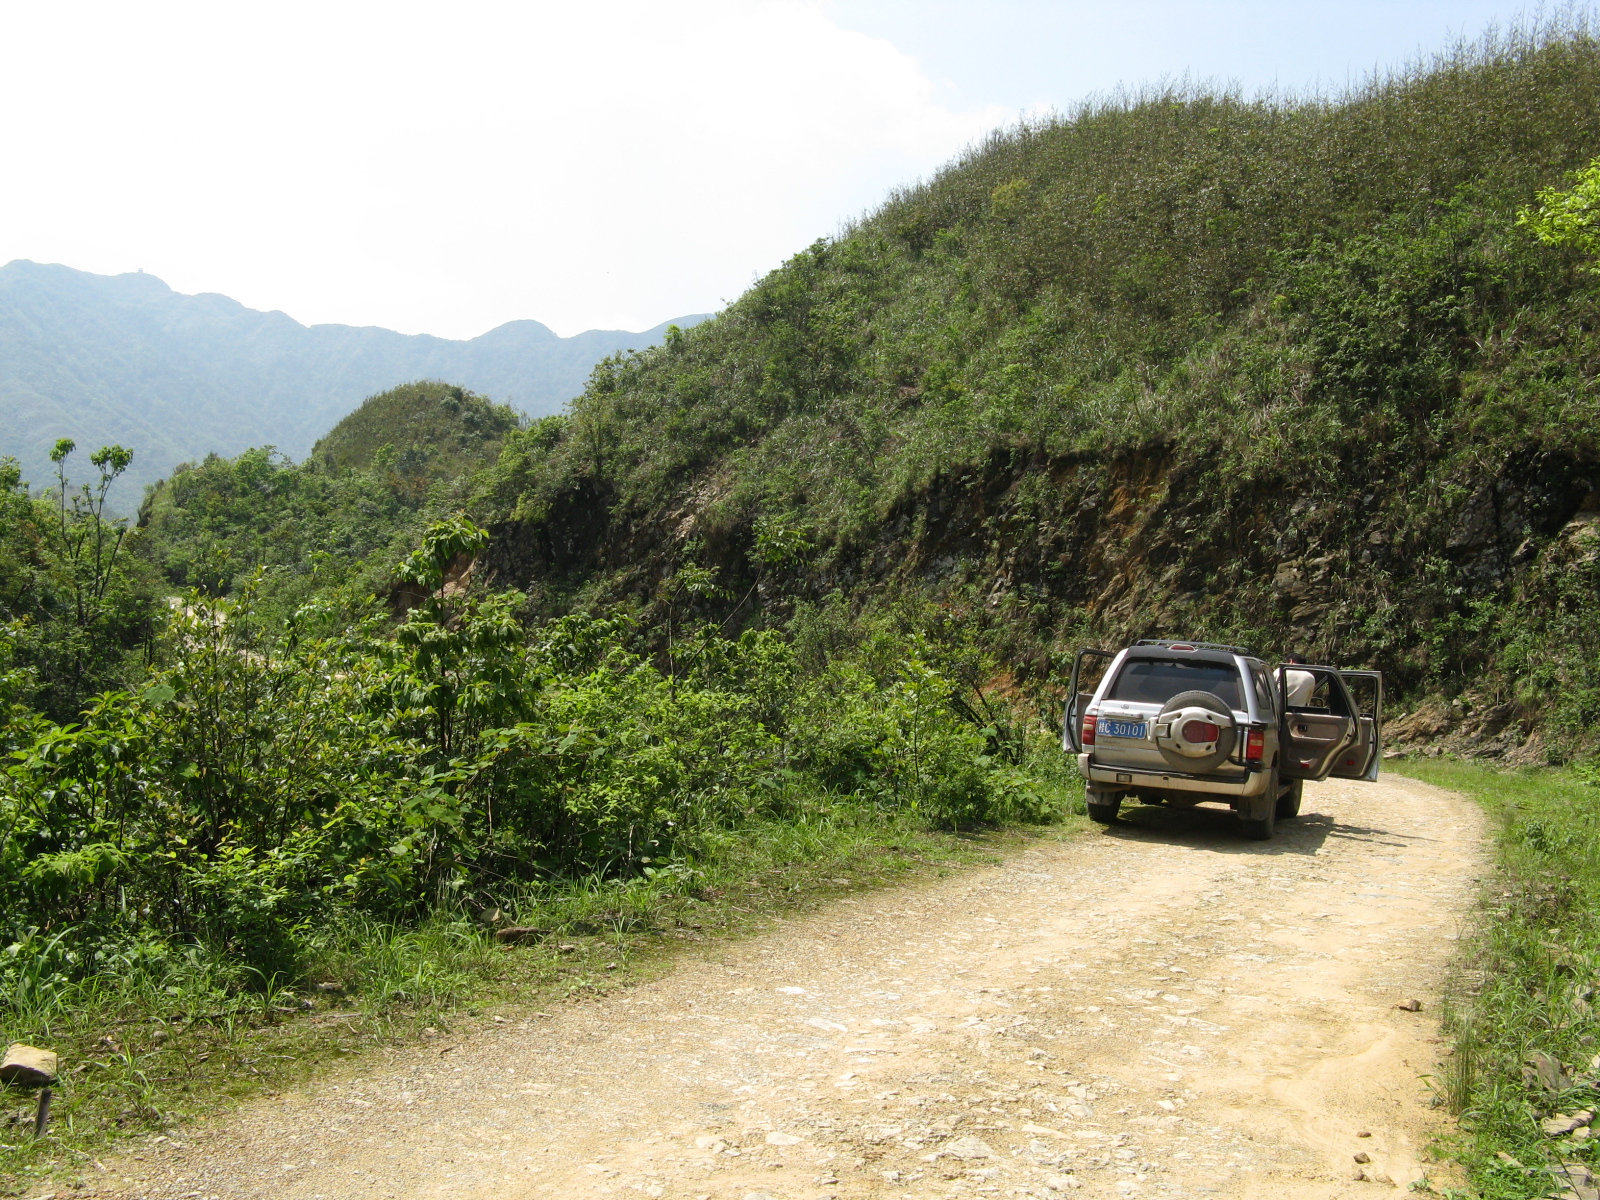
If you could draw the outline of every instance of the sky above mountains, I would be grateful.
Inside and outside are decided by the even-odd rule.
[[[1514,19],[1518,6],[1474,0],[1364,0],[1327,4],[1042,0],[593,0],[483,0],[457,5],[357,0],[123,3],[73,1],[49,5],[0,4],[0,38],[12,51],[0,83],[0,149],[11,185],[0,191],[0,262],[18,257],[110,274],[145,268],[183,292],[215,291],[307,323],[337,322],[464,338],[517,318],[537,318],[564,335],[590,328],[643,328],[676,313],[717,309],[794,251],[879,202],[892,187],[931,172],[992,127],[1126,85],[1188,75],[1256,88],[1335,86]]]

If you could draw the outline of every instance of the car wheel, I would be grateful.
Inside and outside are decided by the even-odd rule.
[[[1291,819],[1297,817],[1300,813],[1303,789],[1303,780],[1294,780],[1289,782],[1285,789],[1280,795],[1277,801],[1275,814],[1277,819]]]
[[[1107,794],[1096,789],[1089,789],[1086,794],[1086,806],[1089,819],[1100,824],[1113,824],[1116,819],[1121,805],[1121,795],[1116,793]]]
[[[1247,839],[1266,841],[1272,838],[1275,830],[1276,808],[1269,808],[1265,817],[1258,819],[1241,819],[1240,824],[1242,832]]]

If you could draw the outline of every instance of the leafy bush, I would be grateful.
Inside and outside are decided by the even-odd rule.
[[[832,790],[869,795],[885,807],[912,811],[937,828],[952,828],[1029,815],[1010,793],[1011,784],[988,756],[986,735],[950,704],[957,688],[931,663],[927,645],[916,638],[902,648],[898,661],[879,665],[876,672],[860,661],[834,661],[799,693],[791,721],[793,760]]]
[[[521,598],[475,585],[461,564],[483,551],[485,532],[458,516],[435,523],[396,573],[416,600],[398,623],[381,610],[333,636],[306,637],[302,620],[280,627],[255,611],[255,584],[228,598],[191,592],[172,607],[148,673],[135,690],[100,694],[71,725],[19,710],[8,728],[13,749],[0,776],[0,902],[13,952],[0,968],[22,1004],[48,980],[86,980],[135,953],[151,956],[191,946],[240,969],[239,987],[295,978],[313,958],[319,930],[359,920],[401,924],[514,904],[523,890],[561,879],[634,876],[705,853],[706,837],[806,809],[867,805],[945,829],[1004,819],[1049,819],[1059,801],[1025,771],[987,754],[992,734],[970,720],[939,649],[925,638],[876,630],[801,670],[789,638],[776,629],[727,638],[711,625],[681,631],[667,669],[649,656],[627,617],[572,614],[526,630],[517,618]]]
[[[98,477],[93,484],[72,485],[67,464],[76,447],[64,438],[51,454],[58,470],[56,490],[41,497],[31,494],[14,459],[0,460],[0,717],[12,705],[34,706],[58,720],[71,720],[90,694],[140,674],[137,651],[147,642],[160,617],[151,578],[125,551],[130,534],[126,523],[105,512],[106,493],[131,460],[131,453],[118,446],[103,447],[90,456]]]

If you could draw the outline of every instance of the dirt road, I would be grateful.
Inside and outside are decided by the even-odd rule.
[[[984,1196],[1323,1198],[1383,1195],[1422,1176],[1421,1153],[1438,1119],[1424,1082],[1439,1053],[1434,1000],[1484,858],[1482,820],[1465,798],[1393,777],[1380,784],[1308,786],[1305,815],[1268,844],[1240,841],[1223,813],[1134,809],[1116,829],[1044,843],[995,868],[843,902],[745,942],[719,944],[658,981],[542,1019],[489,1027],[443,1055],[436,1046],[400,1051],[365,1075],[254,1104],[238,1114],[108,1165],[97,1190],[145,1196],[315,1198],[706,1197],[716,1200]],[[1395,1008],[1412,997],[1424,1002],[1420,1014]]]

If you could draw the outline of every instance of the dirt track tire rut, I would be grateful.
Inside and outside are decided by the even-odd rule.
[[[714,1200],[983,1196],[1331,1198],[1380,1195],[1423,1176],[1426,1141],[1443,1126],[1424,1079],[1437,1068],[1437,992],[1483,865],[1483,818],[1464,797],[1389,777],[1379,784],[1308,785],[1304,813],[1267,844],[1244,841],[1225,812],[1130,807],[1115,826],[1040,844],[995,867],[839,903],[756,938],[713,946],[657,980],[543,1020],[484,1028],[444,1057],[434,1048],[405,1049],[301,1093],[265,1100],[106,1167],[91,1194],[231,1198],[708,1197]],[[1394,1007],[1412,997],[1424,1001],[1421,1014]]]

